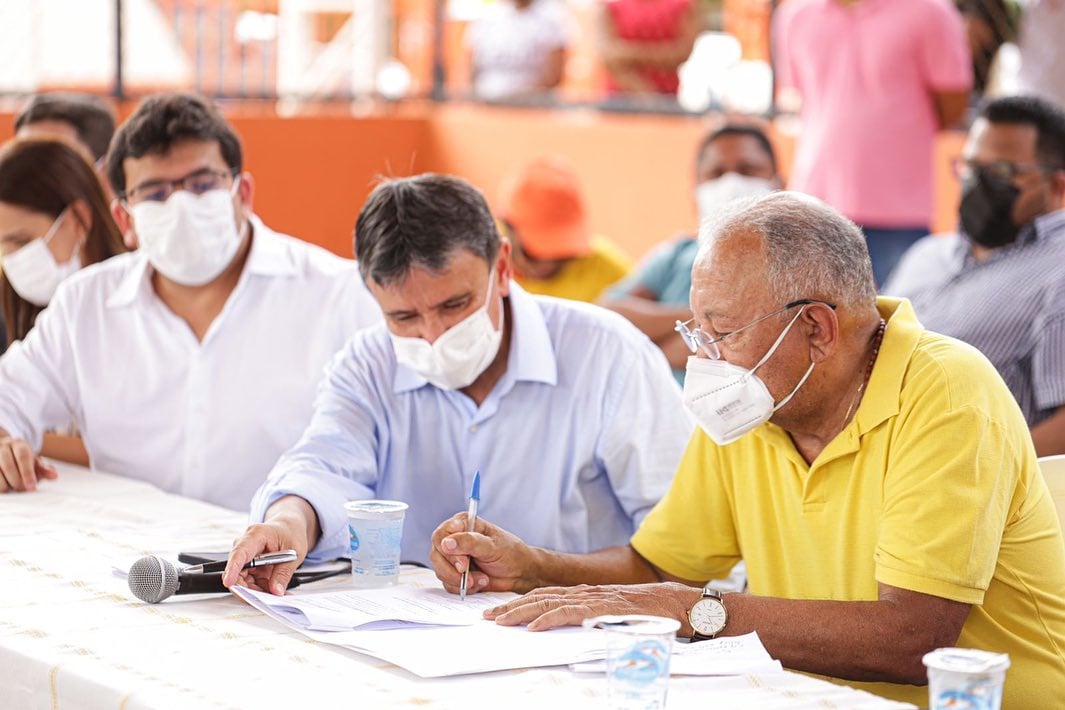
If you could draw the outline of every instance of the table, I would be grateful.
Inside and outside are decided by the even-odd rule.
[[[470,708],[470,703],[511,708],[606,707],[605,678],[572,673],[566,668],[546,668],[427,680],[360,653],[312,641],[283,627],[230,596],[178,596],[157,605],[142,604],[130,594],[124,580],[112,575],[112,564],[125,567],[140,556],[157,553],[174,559],[177,549],[226,549],[246,525],[245,515],[166,493],[140,482],[59,464],[59,480],[42,482],[37,492],[0,495],[0,707],[6,710],[104,708],[119,710],[189,708],[326,708],[338,705],[368,707]],[[668,708],[889,708],[910,707],[804,675],[788,672],[723,678],[673,677]],[[429,574],[422,570],[406,570],[405,575]],[[344,576],[330,583],[345,584]]]

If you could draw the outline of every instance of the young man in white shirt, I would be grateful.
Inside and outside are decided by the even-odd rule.
[[[147,481],[164,489],[234,509],[247,509],[251,496],[280,454],[296,442],[311,415],[313,396],[324,365],[356,329],[381,321],[380,311],[360,279],[355,263],[267,228],[253,213],[254,181],[243,167],[240,140],[219,112],[200,97],[181,94],[161,94],[147,98],[115,135],[108,161],[108,177],[117,198],[112,209],[121,227],[136,234],[141,249],[86,269],[63,284],[29,336],[0,360],[0,492],[36,489],[39,478],[56,478],[56,471],[35,456],[44,430],[75,420],[95,468]]]

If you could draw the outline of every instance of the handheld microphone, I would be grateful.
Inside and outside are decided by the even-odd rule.
[[[127,578],[129,589],[139,599],[148,603],[157,603],[176,594],[228,593],[228,589],[222,585],[222,573],[206,574],[189,574],[179,570],[169,561],[158,556],[147,556],[136,561],[130,568]]]

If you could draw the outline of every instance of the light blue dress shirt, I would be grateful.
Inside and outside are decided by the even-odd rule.
[[[373,498],[401,500],[409,504],[403,530],[403,559],[427,562],[434,528],[453,514],[465,510],[474,472],[481,471],[480,516],[514,533],[530,544],[562,551],[583,552],[626,543],[638,523],[667,490],[693,427],[661,351],[625,319],[596,306],[529,294],[511,282],[508,314],[513,320],[507,370],[479,408],[463,393],[439,389],[396,361],[385,325],[357,333],[334,359],[319,389],[313,418],[301,441],[281,458],[252,501],[251,518],[260,521],[271,504],[289,493],[306,499],[316,510],[323,535],[312,552],[313,559],[347,556],[349,543],[344,501]]]

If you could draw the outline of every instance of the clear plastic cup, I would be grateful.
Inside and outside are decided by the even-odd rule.
[[[971,708],[975,710],[999,710],[1001,706],[1004,679],[1010,663],[1009,655],[965,648],[940,648],[924,655],[923,662],[928,670],[930,710],[954,710],[958,708]]]
[[[377,588],[397,584],[399,572],[403,523],[408,504],[399,501],[381,500],[358,500],[345,503],[348,520],[352,578],[355,588]]]
[[[585,621],[584,626],[604,629],[606,633],[607,661],[607,688],[610,707],[619,710],[659,710],[665,707],[669,676],[669,662],[675,636],[680,627],[680,622],[669,618],[639,615],[603,616]]]

